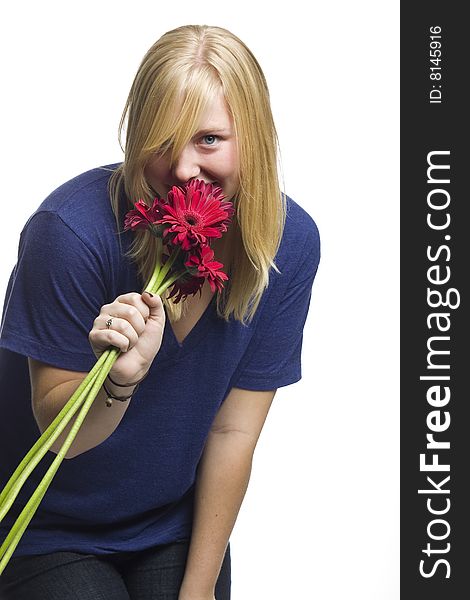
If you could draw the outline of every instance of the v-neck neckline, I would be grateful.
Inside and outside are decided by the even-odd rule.
[[[165,308],[166,318],[162,348],[159,352],[163,360],[174,358],[175,353],[180,357],[195,346],[206,333],[208,324],[211,316],[214,312],[216,303],[217,293],[213,293],[207,306],[199,318],[180,343],[177,338]]]
[[[177,338],[167,314],[165,326],[166,337],[171,346],[176,347],[180,352],[185,351],[190,348],[198,342],[200,338],[204,333],[205,329],[205,325],[207,321],[215,303],[216,294],[214,293],[204,311],[196,322],[180,343]]]

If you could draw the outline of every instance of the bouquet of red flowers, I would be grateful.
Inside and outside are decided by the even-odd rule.
[[[125,215],[124,230],[146,229],[157,238],[157,260],[152,276],[144,291],[160,295],[171,287],[169,295],[175,303],[200,291],[206,279],[213,291],[221,291],[228,277],[222,270],[223,264],[214,260],[214,253],[210,245],[212,239],[219,238],[225,233],[233,211],[232,203],[224,200],[223,189],[199,180],[191,180],[185,187],[172,187],[166,199],[156,198],[151,207],[141,200],[136,201],[133,209]],[[0,548],[0,574],[2,573],[45,494],[53,478],[76,436],[90,408],[120,352],[117,348],[110,347],[99,359],[51,424],[40,437],[21,462],[0,494],[0,522],[8,512],[26,480],[77,412],[75,421],[60,450],[37,488],[20,514]]]

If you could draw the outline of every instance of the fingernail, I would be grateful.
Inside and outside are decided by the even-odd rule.
[[[146,292],[149,296],[153,298],[154,295],[149,292]]]

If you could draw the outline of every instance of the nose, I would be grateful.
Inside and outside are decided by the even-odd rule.
[[[201,166],[199,162],[197,150],[188,144],[183,150],[173,166],[173,174],[178,183],[183,184],[193,178],[198,178],[201,172]]]

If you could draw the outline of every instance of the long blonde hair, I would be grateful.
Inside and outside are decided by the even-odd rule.
[[[208,101],[221,87],[233,119],[239,158],[239,188],[234,198],[235,214],[232,220],[228,262],[231,266],[229,285],[217,299],[218,314],[226,319],[232,316],[243,323],[251,320],[269,280],[269,269],[275,268],[274,259],[280,243],[285,220],[285,196],[280,190],[278,171],[278,140],[270,105],[267,83],[257,60],[243,42],[228,30],[207,25],[188,25],[167,32],[149,49],[138,70],[126,102],[119,129],[121,137],[127,119],[124,162],[114,172],[110,181],[110,195],[114,214],[120,219],[118,208],[121,194],[125,193],[130,207],[140,197],[150,204],[155,195],[144,177],[144,167],[154,154],[171,146],[171,161],[175,160],[198,130],[198,123]],[[136,235],[130,254],[137,264],[142,280],[147,281],[154,267],[156,252],[155,238],[146,232],[139,231]],[[178,319],[182,313],[181,303],[176,305],[165,299],[166,306],[172,320]]]

